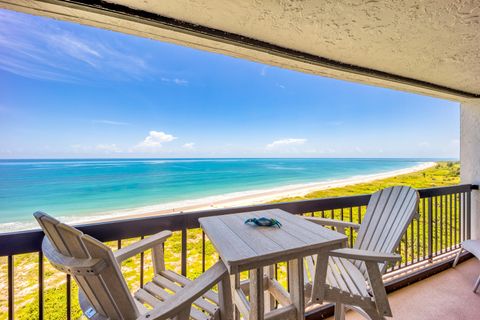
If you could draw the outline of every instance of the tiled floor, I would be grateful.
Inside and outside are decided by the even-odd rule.
[[[475,259],[472,259],[460,264],[454,269],[450,269],[407,287],[394,292],[389,295],[389,299],[394,317],[392,319],[401,320],[475,320],[480,319],[480,293],[474,294],[472,290],[475,281],[480,273],[480,262]],[[347,312],[346,320],[357,320],[364,319],[359,315],[352,312]]]

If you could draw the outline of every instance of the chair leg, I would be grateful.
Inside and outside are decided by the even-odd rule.
[[[190,308],[185,308],[185,309],[179,312],[177,316],[174,317],[175,320],[188,320],[190,317]]]
[[[265,289],[268,289],[264,291],[265,313],[267,313],[271,311],[275,308],[275,300],[273,296],[268,288]],[[269,280],[274,278],[274,267],[275,266],[272,265],[264,267],[264,272],[266,276],[267,276]]]
[[[385,320],[385,317],[379,314],[378,310],[374,309],[367,309],[369,310],[364,310],[368,315],[371,320]]]
[[[349,309],[361,315],[364,319],[368,320],[372,320],[369,314],[361,308],[360,307],[348,305],[349,306],[345,306],[346,311],[350,310]]]
[[[479,276],[476,281],[473,292],[476,293],[480,285],[480,276]]]
[[[345,320],[345,309],[344,305],[340,303],[336,303],[335,306],[335,320]]]
[[[463,248],[460,248],[459,252],[458,252],[454,261],[452,267],[455,268],[459,260],[460,256],[463,251]]]

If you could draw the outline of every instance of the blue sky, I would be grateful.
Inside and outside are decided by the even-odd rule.
[[[0,10],[0,158],[158,157],[437,157],[459,158],[459,104],[449,101],[310,75],[198,50],[55,20]]]

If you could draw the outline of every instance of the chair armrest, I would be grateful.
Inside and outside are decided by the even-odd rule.
[[[305,219],[311,222],[324,226],[332,226],[338,228],[352,228],[356,230],[360,229],[360,224],[338,220],[325,218],[315,217],[302,217]]]
[[[350,259],[365,261],[378,262],[383,262],[387,261],[392,262],[400,261],[402,259],[401,255],[397,254],[385,253],[356,249],[348,248],[344,248],[340,249],[329,251],[329,255],[339,257]]]
[[[114,256],[119,263],[129,258],[154,247],[165,242],[167,238],[168,238],[172,235],[171,231],[166,230],[155,234],[147,238],[138,241],[128,246],[122,248],[114,252]]]
[[[153,309],[136,319],[139,320],[161,320],[174,318],[183,311],[189,310],[187,311],[190,312],[191,304],[209,290],[216,284],[224,279],[228,281],[229,279],[227,270],[222,261],[219,261],[213,266],[195,280],[189,283],[175,294],[164,301],[160,306]]]

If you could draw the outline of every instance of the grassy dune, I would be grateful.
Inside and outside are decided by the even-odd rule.
[[[310,193],[303,197],[296,197],[280,199],[274,202],[295,201],[309,199],[348,196],[372,193],[384,188],[399,185],[405,185],[420,189],[421,188],[437,187],[453,185],[460,183],[460,165],[456,162],[439,162],[434,167],[417,172],[384,179],[337,188],[328,189]],[[427,213],[423,211],[423,206],[418,207],[419,217],[409,227],[406,232],[409,236],[410,243],[405,243],[403,238],[401,243],[399,252],[402,256],[402,262],[413,261],[417,256],[421,257],[425,255],[428,248],[415,245],[415,243],[422,243],[423,238],[428,238],[428,224]],[[448,208],[449,204],[448,199],[438,199],[435,203],[438,220],[434,221],[433,226],[434,237],[440,236],[433,249],[437,250],[449,248],[450,244],[449,241],[454,237],[449,237],[449,230],[459,238],[460,228],[454,221],[450,222],[450,216],[448,210],[440,210],[440,208]],[[326,218],[330,218],[341,220],[347,219],[351,213],[353,222],[359,223],[359,215],[361,218],[365,214],[366,208],[362,207],[359,213],[357,208],[350,210],[334,210],[323,213]],[[346,229],[346,234],[353,243],[356,237],[356,233],[350,234],[350,230]],[[320,216],[320,212],[315,212],[314,215]]]
[[[457,162],[439,162],[434,167],[416,172],[385,179],[382,179],[366,183],[362,183],[343,187],[317,191],[308,194],[303,197],[296,197],[280,199],[274,202],[281,202],[320,198],[346,196],[364,194],[369,194],[384,188],[397,185],[407,185],[416,188],[424,188],[445,186],[459,184],[460,182],[460,164]]]
[[[418,188],[452,185],[459,183],[459,164],[451,162],[440,162],[434,167],[418,172],[376,181],[314,192],[302,197],[280,199],[275,202],[293,201],[297,200],[341,196],[371,193],[383,188],[395,185],[408,185]],[[15,273],[14,285],[15,295],[15,319],[38,319],[38,254],[25,254],[14,257]],[[45,289],[44,293],[45,319],[65,319],[66,301],[65,295],[66,289],[65,276],[55,270],[45,260]],[[202,251],[201,230],[188,230],[188,263],[188,276],[195,279],[202,271],[201,259]],[[166,242],[166,260],[168,268],[180,272],[180,264],[181,234],[177,232]],[[0,257],[0,320],[7,319],[7,257]],[[132,291],[138,288],[140,283],[139,275],[140,261],[139,257],[134,257],[123,263],[122,270]],[[206,267],[211,266],[218,258],[212,245],[207,241],[206,246]],[[81,312],[76,299],[76,286],[72,281],[72,319],[80,317]],[[151,279],[152,268],[147,268],[145,272],[145,280]],[[150,266],[150,252],[145,252],[145,266]],[[122,240],[122,246],[127,245],[139,239]],[[115,250],[118,243],[108,243]],[[340,211],[334,211],[334,217],[339,217]],[[284,268],[280,268],[280,276],[284,275]]]

